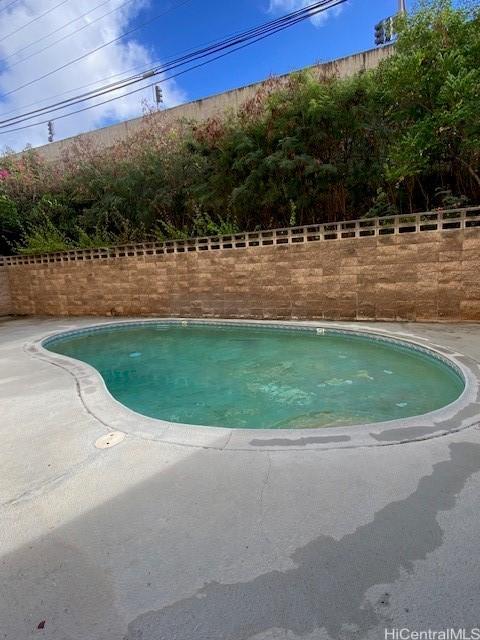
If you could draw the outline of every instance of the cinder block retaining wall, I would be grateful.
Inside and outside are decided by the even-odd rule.
[[[7,315],[12,313],[12,304],[10,295],[10,291],[8,273],[6,268],[0,268],[0,316]]]
[[[122,258],[94,255],[90,259],[64,258],[36,259],[30,263],[5,265],[0,270],[8,272],[12,302],[11,311],[18,314],[79,315],[147,315],[193,317],[317,319],[347,320],[480,321],[480,227],[463,228],[435,231],[395,232],[390,235],[370,235],[331,240],[293,242],[293,233],[287,243],[269,244],[228,249],[191,249],[168,252],[126,251]]]

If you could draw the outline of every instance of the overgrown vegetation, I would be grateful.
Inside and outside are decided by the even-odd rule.
[[[184,123],[168,128],[155,114],[145,115],[145,126],[137,136],[100,154],[78,144],[59,165],[45,164],[32,149],[20,157],[6,156],[0,161],[0,223],[2,230],[0,253],[53,251],[71,247],[88,247],[140,240],[213,234],[424,210],[446,205],[453,206],[480,202],[480,11],[476,2],[464,9],[454,9],[448,0],[423,3],[416,13],[398,22],[399,35],[394,54],[373,71],[349,79],[321,81],[308,73],[295,74],[285,84],[272,79],[237,114],[199,124]]]

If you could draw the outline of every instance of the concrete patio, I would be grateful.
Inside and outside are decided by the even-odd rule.
[[[75,379],[66,370],[39,359],[25,350],[25,344],[53,331],[91,324],[98,319],[4,319],[0,321],[0,450],[1,556],[0,639],[44,638],[50,640],[308,640],[385,637],[385,629],[437,630],[480,627],[480,519],[478,511],[480,487],[480,426],[406,443],[327,449],[232,450],[201,445],[173,444],[130,433],[116,446],[100,450],[93,445],[111,426],[92,415],[81,401]],[[361,326],[417,335],[432,344],[451,348],[480,362],[480,325],[357,323]]]

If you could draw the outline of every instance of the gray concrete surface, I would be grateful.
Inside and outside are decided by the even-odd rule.
[[[116,447],[96,449],[93,443],[109,429],[88,411],[79,396],[76,381],[69,372],[29,353],[24,346],[49,332],[89,324],[89,319],[32,319],[0,320],[0,523],[0,638],[66,640],[307,640],[385,637],[385,629],[405,627],[416,631],[480,627],[480,521],[478,512],[480,484],[480,432],[478,427],[402,444],[323,450],[304,448],[233,450],[173,444],[128,434]],[[374,325],[390,332],[411,333],[480,361],[480,325]]]

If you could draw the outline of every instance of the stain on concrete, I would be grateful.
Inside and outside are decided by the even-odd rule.
[[[159,609],[144,613],[130,622],[125,640],[245,640],[274,628],[287,630],[301,637],[322,628],[334,639],[344,638],[350,631],[351,637],[362,638],[386,619],[377,604],[366,601],[367,591],[374,586],[391,584],[406,572],[412,573],[415,561],[424,559],[443,543],[443,532],[437,520],[437,512],[451,510],[469,477],[480,470],[480,445],[472,443],[452,443],[450,447],[450,458],[434,465],[432,473],[420,480],[416,490],[406,498],[389,504],[376,513],[372,521],[340,539],[321,535],[294,552],[291,557],[296,566],[285,571],[274,570],[249,581],[230,584],[208,583],[194,595]]]
[[[442,427],[436,426],[431,427],[411,427],[388,429],[379,433],[370,433],[371,437],[378,441],[394,442],[414,439],[419,438],[443,431]]]
[[[348,436],[314,436],[310,437],[303,437],[296,439],[281,438],[263,439],[254,439],[250,441],[250,445],[255,446],[304,446],[310,444],[336,443],[350,441],[352,439]]]
[[[448,430],[454,429],[461,425],[465,420],[471,423],[480,422],[480,403],[472,402],[458,412],[451,418],[437,422],[437,428]]]

